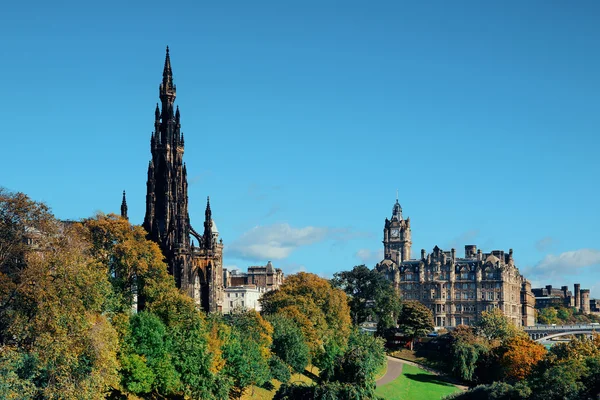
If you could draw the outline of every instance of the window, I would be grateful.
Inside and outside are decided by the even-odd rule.
[[[243,298],[244,297],[244,293],[241,293],[241,297]]]
[[[233,301],[230,301],[230,308],[233,308]]]
[[[227,293],[227,297],[230,298],[230,293]]]
[[[244,304],[244,301],[241,301],[241,305],[243,308]]]
[[[238,297],[238,293],[236,293],[235,295],[236,299]]]

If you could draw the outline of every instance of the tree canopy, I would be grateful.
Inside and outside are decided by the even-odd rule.
[[[398,319],[398,329],[411,339],[411,350],[412,348],[414,339],[425,336],[434,329],[433,315],[430,309],[421,303],[416,301],[405,301],[402,306],[402,310]]]
[[[352,320],[355,325],[359,325],[370,319],[378,322],[378,331],[381,333],[387,329],[395,326],[400,310],[400,300],[391,283],[384,275],[375,270],[370,269],[364,265],[354,266],[352,270],[335,273],[331,282],[333,286],[343,290],[347,294]]]

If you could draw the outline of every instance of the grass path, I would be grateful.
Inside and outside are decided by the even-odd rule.
[[[402,373],[393,381],[377,388],[376,394],[388,400],[403,400],[407,399],[416,400],[435,400],[440,399],[452,393],[460,391],[461,389],[447,382],[443,379],[429,372],[410,364],[406,363],[402,366]]]

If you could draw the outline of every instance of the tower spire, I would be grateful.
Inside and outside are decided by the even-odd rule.
[[[163,79],[170,78],[172,81],[172,72],[170,60],[169,48],[167,45],[166,49],[166,53],[164,66],[163,73]]]
[[[164,66],[163,73],[163,77],[162,82],[159,89],[161,99],[163,104],[163,112],[165,112],[165,109],[169,109],[174,102],[176,95],[176,87],[173,82],[173,77],[170,58],[169,47],[167,46]]]
[[[128,216],[127,214],[128,208],[126,200],[126,193],[124,189],[123,194],[121,208],[121,217],[127,219],[128,221]]]
[[[212,247],[212,213],[210,205],[210,199],[211,198],[207,197],[207,204],[205,212],[204,233],[204,239],[206,248],[208,248]]]

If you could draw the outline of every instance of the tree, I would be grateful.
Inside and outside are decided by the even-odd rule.
[[[490,351],[487,342],[482,338],[476,335],[472,327],[464,325],[458,325],[455,330],[450,333],[451,343],[451,348],[452,370],[454,375],[465,381],[474,381],[476,368],[480,357]]]
[[[570,359],[556,364],[542,364],[540,368],[533,374],[529,381],[532,392],[531,400],[577,400],[582,399],[580,394],[585,388],[583,380],[589,372],[584,362],[578,359]]]
[[[353,385],[363,398],[373,398],[375,390],[375,374],[386,362],[385,352],[383,340],[366,333],[361,332],[355,329],[349,338],[347,351],[336,362],[333,376],[331,380],[342,383]]]
[[[123,352],[121,357],[123,384],[128,391],[139,395],[154,391],[158,394],[165,395],[172,395],[177,393],[181,388],[180,376],[172,363],[172,344],[166,327],[157,316],[149,312],[142,312],[132,317],[128,336],[124,339]]]
[[[384,330],[395,326],[400,310],[400,300],[390,281],[386,279],[384,275],[363,265],[359,265],[354,267],[351,271],[346,271],[335,273],[333,279],[331,280],[332,286],[343,290],[347,295],[350,308],[350,312],[354,325],[359,325],[371,318],[378,322],[378,330],[381,334]]]
[[[140,311],[144,309],[147,301],[164,296],[177,296],[173,277],[168,274],[163,254],[157,244],[147,239],[147,232],[140,226],[133,226],[125,219],[113,214],[106,215],[99,212],[94,218],[85,219],[82,223],[84,228],[82,233],[91,244],[90,255],[106,268],[108,277],[112,286],[111,311],[115,313],[129,313],[134,307]]]
[[[537,318],[539,323],[548,325],[551,324],[555,324],[559,322],[558,317],[558,313],[556,309],[552,307],[548,307],[544,308],[540,309],[542,310],[537,311]]]
[[[410,340],[410,348],[413,349],[413,345],[414,339],[425,336],[434,329],[433,315],[430,309],[418,302],[414,301],[407,301],[403,303],[402,309],[398,321],[398,329],[404,333]]]
[[[271,376],[269,363],[272,356],[270,348],[272,343],[272,336],[273,329],[269,322],[264,319],[254,309],[234,314],[230,317],[231,332],[229,339],[224,343],[223,354],[226,361],[225,372],[232,378],[233,383],[230,395],[234,398],[240,398],[248,386],[262,385],[270,380]]]
[[[261,298],[262,311],[264,315],[271,315],[277,313],[283,314],[295,321],[299,327],[311,351],[311,359],[318,364],[318,357],[323,354],[325,344],[331,343],[340,348],[345,348],[350,332],[351,323],[346,294],[342,290],[333,288],[328,281],[313,274],[301,272],[297,274],[289,276],[279,290],[268,292]]]
[[[532,370],[544,357],[547,352],[544,346],[531,340],[528,336],[523,335],[519,335],[507,340],[503,349],[503,353],[499,359],[503,367],[505,375],[510,381],[517,382],[523,380],[531,374]]]
[[[221,355],[209,352],[208,324],[203,313],[197,309],[193,300],[176,288],[173,277],[168,274],[164,258],[157,244],[147,239],[147,233],[142,227],[130,225],[128,221],[116,215],[105,215],[100,213],[93,218],[85,219],[82,224],[82,235],[91,243],[90,254],[102,267],[112,289],[108,303],[110,316],[122,339],[121,359],[124,387],[120,388],[125,392],[146,393],[150,391],[161,396],[175,395],[196,398],[226,398],[229,387],[228,379],[219,373],[220,369]],[[157,341],[162,355],[148,354],[137,350],[144,348],[141,336]],[[128,321],[134,308],[149,313]],[[138,344],[129,345],[128,340]]]
[[[488,385],[480,385],[465,392],[459,392],[445,397],[444,400],[479,400],[483,399],[504,400],[525,400],[529,398],[531,391],[524,383],[519,383],[513,386],[507,383],[501,382],[495,382]]]
[[[300,329],[294,320],[284,315],[278,314],[274,314],[267,318],[273,327],[273,333],[272,352],[293,369],[296,373],[302,373],[308,364],[310,357],[310,352]]]
[[[505,316],[503,312],[498,308],[495,308],[491,311],[485,311],[481,313],[481,316],[475,326],[475,330],[478,335],[484,337],[489,340],[497,340],[501,342],[508,340],[518,335],[526,335],[524,331],[515,326],[509,318]]]
[[[118,347],[117,334],[105,314],[105,307],[110,290],[106,272],[88,254],[88,245],[79,234],[75,226],[66,225],[56,220],[45,205],[33,201],[23,194],[10,194],[0,189],[0,344],[11,348],[9,359],[26,363],[17,375],[27,390],[35,387],[35,398],[103,398],[110,388],[118,385],[116,352]]]

